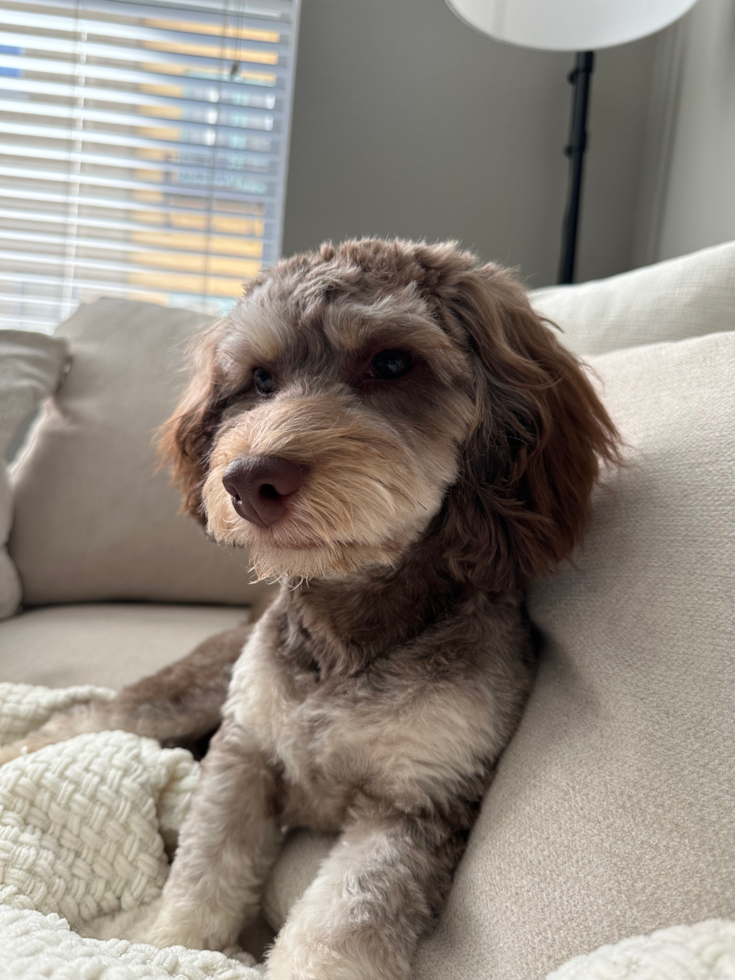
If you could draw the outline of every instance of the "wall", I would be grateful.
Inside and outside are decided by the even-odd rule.
[[[567,165],[561,151],[567,139],[571,91],[565,80],[574,58],[569,54],[534,51],[497,43],[462,24],[440,0],[303,0],[284,236],[284,254],[312,247],[325,239],[369,235],[459,239],[486,259],[518,264],[532,287],[555,281],[566,192]],[[580,243],[579,279],[605,276],[631,267],[636,201],[651,74],[653,42],[649,39],[598,53],[590,122],[590,150]]]
[[[670,258],[707,246],[735,239],[735,4],[730,0],[700,0],[680,26],[682,40],[675,54],[679,82],[678,89],[671,91],[674,107],[667,176],[659,213],[654,228],[656,258]],[[661,61],[660,71],[667,68]]]

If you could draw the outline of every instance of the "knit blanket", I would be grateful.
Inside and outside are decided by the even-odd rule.
[[[184,749],[163,749],[154,741],[119,731],[83,735],[11,761],[0,767],[0,979],[100,980],[262,980],[262,970],[248,954],[234,951],[232,955],[173,947],[164,950],[119,939],[89,938],[93,935],[114,935],[114,923],[138,914],[159,896],[168,872],[168,858],[197,783],[198,765]],[[627,940],[569,961],[551,974],[547,980],[735,980],[735,922],[714,920],[691,926],[682,926]],[[43,724],[53,713],[91,698],[108,699],[113,693],[100,688],[80,687],[58,690],[0,682],[0,745],[9,743]]]
[[[110,933],[109,920],[137,912],[158,898],[168,872],[168,858],[197,782],[198,765],[184,749],[162,749],[155,741],[119,731],[83,735],[8,762],[0,770],[0,977],[59,980],[171,980],[263,980],[247,953],[234,958],[215,952],[159,948],[118,939],[104,940],[89,938],[89,934]],[[0,744],[7,744],[43,724],[53,713],[92,698],[106,699],[114,692],[88,686],[57,690],[0,682]]]
[[[649,935],[638,936],[600,947],[597,951],[575,957],[550,974],[546,980],[735,980],[735,921],[713,919],[693,925],[682,925],[659,930]]]

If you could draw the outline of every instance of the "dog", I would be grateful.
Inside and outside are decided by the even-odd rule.
[[[266,962],[269,980],[406,980],[417,942],[439,911],[499,757],[517,725],[534,673],[535,643],[521,597],[524,586],[568,560],[591,519],[591,493],[604,468],[620,461],[618,434],[582,366],[531,308],[525,291],[510,273],[449,245],[364,239],[287,258],[257,275],[233,311],[210,327],[198,342],[191,385],[162,432],[161,445],[189,514],[223,545],[247,548],[257,577],[282,582],[276,598],[256,622],[208,641],[180,662],[125,690],[114,700],[61,714],[24,742],[26,752],[78,732],[118,727],[159,738],[165,744],[195,743],[215,729],[159,908],[138,937],[160,945],[224,950],[259,913],[261,891],[287,827],[341,832],[339,840],[277,937]]]

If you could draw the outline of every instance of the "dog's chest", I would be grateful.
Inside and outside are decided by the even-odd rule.
[[[226,711],[282,772],[289,820],[327,829],[342,825],[346,811],[360,793],[385,799],[407,808],[462,794],[470,781],[481,778],[490,758],[495,755],[502,741],[502,723],[493,709],[491,693],[482,682],[460,690],[453,684],[419,683],[414,679],[393,676],[389,685],[380,685],[352,677],[322,681],[313,672],[291,672],[280,667],[256,630],[236,666]]]
[[[283,776],[286,809],[296,809],[301,821],[329,828],[340,826],[356,790],[375,767],[375,750],[380,730],[385,728],[386,720],[377,709],[360,711],[360,721],[356,720],[354,700],[339,684],[322,684],[316,674],[305,672],[294,675],[279,669],[251,643],[237,664],[230,693],[229,711],[250,737],[255,739]]]

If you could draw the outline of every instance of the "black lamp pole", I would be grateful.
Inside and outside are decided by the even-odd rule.
[[[559,275],[559,284],[568,284],[574,282],[575,257],[584,161],[587,139],[586,127],[591,76],[594,64],[594,51],[577,52],[575,67],[567,79],[573,87],[573,97],[570,138],[569,144],[564,150],[570,161],[568,198],[563,227],[563,241]]]

